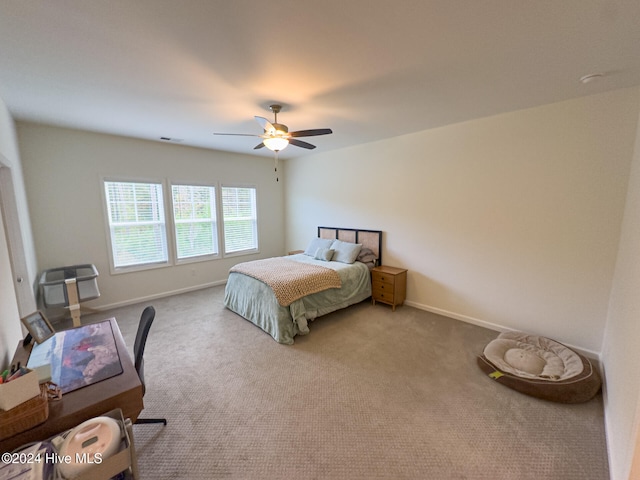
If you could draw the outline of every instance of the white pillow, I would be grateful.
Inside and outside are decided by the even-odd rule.
[[[335,250],[332,260],[335,261],[350,264],[354,263],[362,247],[362,244],[357,244],[335,240],[330,248]]]
[[[327,261],[331,261],[334,254],[334,250],[325,248],[319,248],[316,252],[314,258],[318,260]]]
[[[314,257],[319,248],[323,248],[330,249],[332,244],[334,240],[331,239],[313,238],[310,243],[306,250],[305,249],[304,254],[309,256]]]

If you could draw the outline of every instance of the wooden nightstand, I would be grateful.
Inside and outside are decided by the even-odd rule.
[[[291,250],[293,251],[289,251],[288,254],[289,255],[301,254],[304,253],[304,250]]]
[[[407,269],[385,266],[374,267],[371,271],[372,275],[372,302],[374,306],[376,301],[388,304],[392,306],[392,311],[395,311],[395,307],[402,304],[405,300],[406,294]]]

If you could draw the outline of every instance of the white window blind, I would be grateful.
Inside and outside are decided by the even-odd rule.
[[[105,181],[106,203],[111,242],[113,263],[115,268],[160,263],[167,263],[168,259],[164,207],[163,202],[162,183],[145,183]]]
[[[209,255],[219,255],[216,219],[215,187],[207,186],[172,185],[172,194],[176,243],[177,259],[183,259]]]
[[[257,250],[258,246],[257,237],[256,190],[254,187],[234,187],[222,186],[222,198],[224,233],[225,253],[235,253],[250,250]]]

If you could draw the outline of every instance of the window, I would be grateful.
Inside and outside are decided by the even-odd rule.
[[[252,187],[236,187],[222,186],[222,202],[224,233],[225,254],[233,254],[258,249],[257,234],[256,189]]]
[[[105,208],[107,235],[110,247],[111,273],[118,273],[167,266],[172,264],[189,263],[258,252],[258,238],[256,196],[256,188],[243,186],[197,185],[185,183],[168,184],[163,181],[144,181],[104,179]],[[165,213],[165,203],[172,208]]]
[[[142,183],[105,181],[105,193],[113,266],[117,268],[155,264],[168,262],[166,232],[162,185],[161,183]]]
[[[180,260],[197,257],[219,255],[216,217],[216,198],[215,187],[207,186],[172,185],[172,193],[177,259]]]

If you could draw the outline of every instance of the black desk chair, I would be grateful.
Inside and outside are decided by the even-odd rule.
[[[146,390],[144,378],[144,363],[143,354],[149,330],[155,317],[155,310],[153,306],[149,306],[144,309],[141,317],[134,344],[135,367],[141,381],[143,390],[143,397]],[[162,423],[166,425],[168,421],[164,418],[153,418],[155,419],[138,418],[134,424]]]

